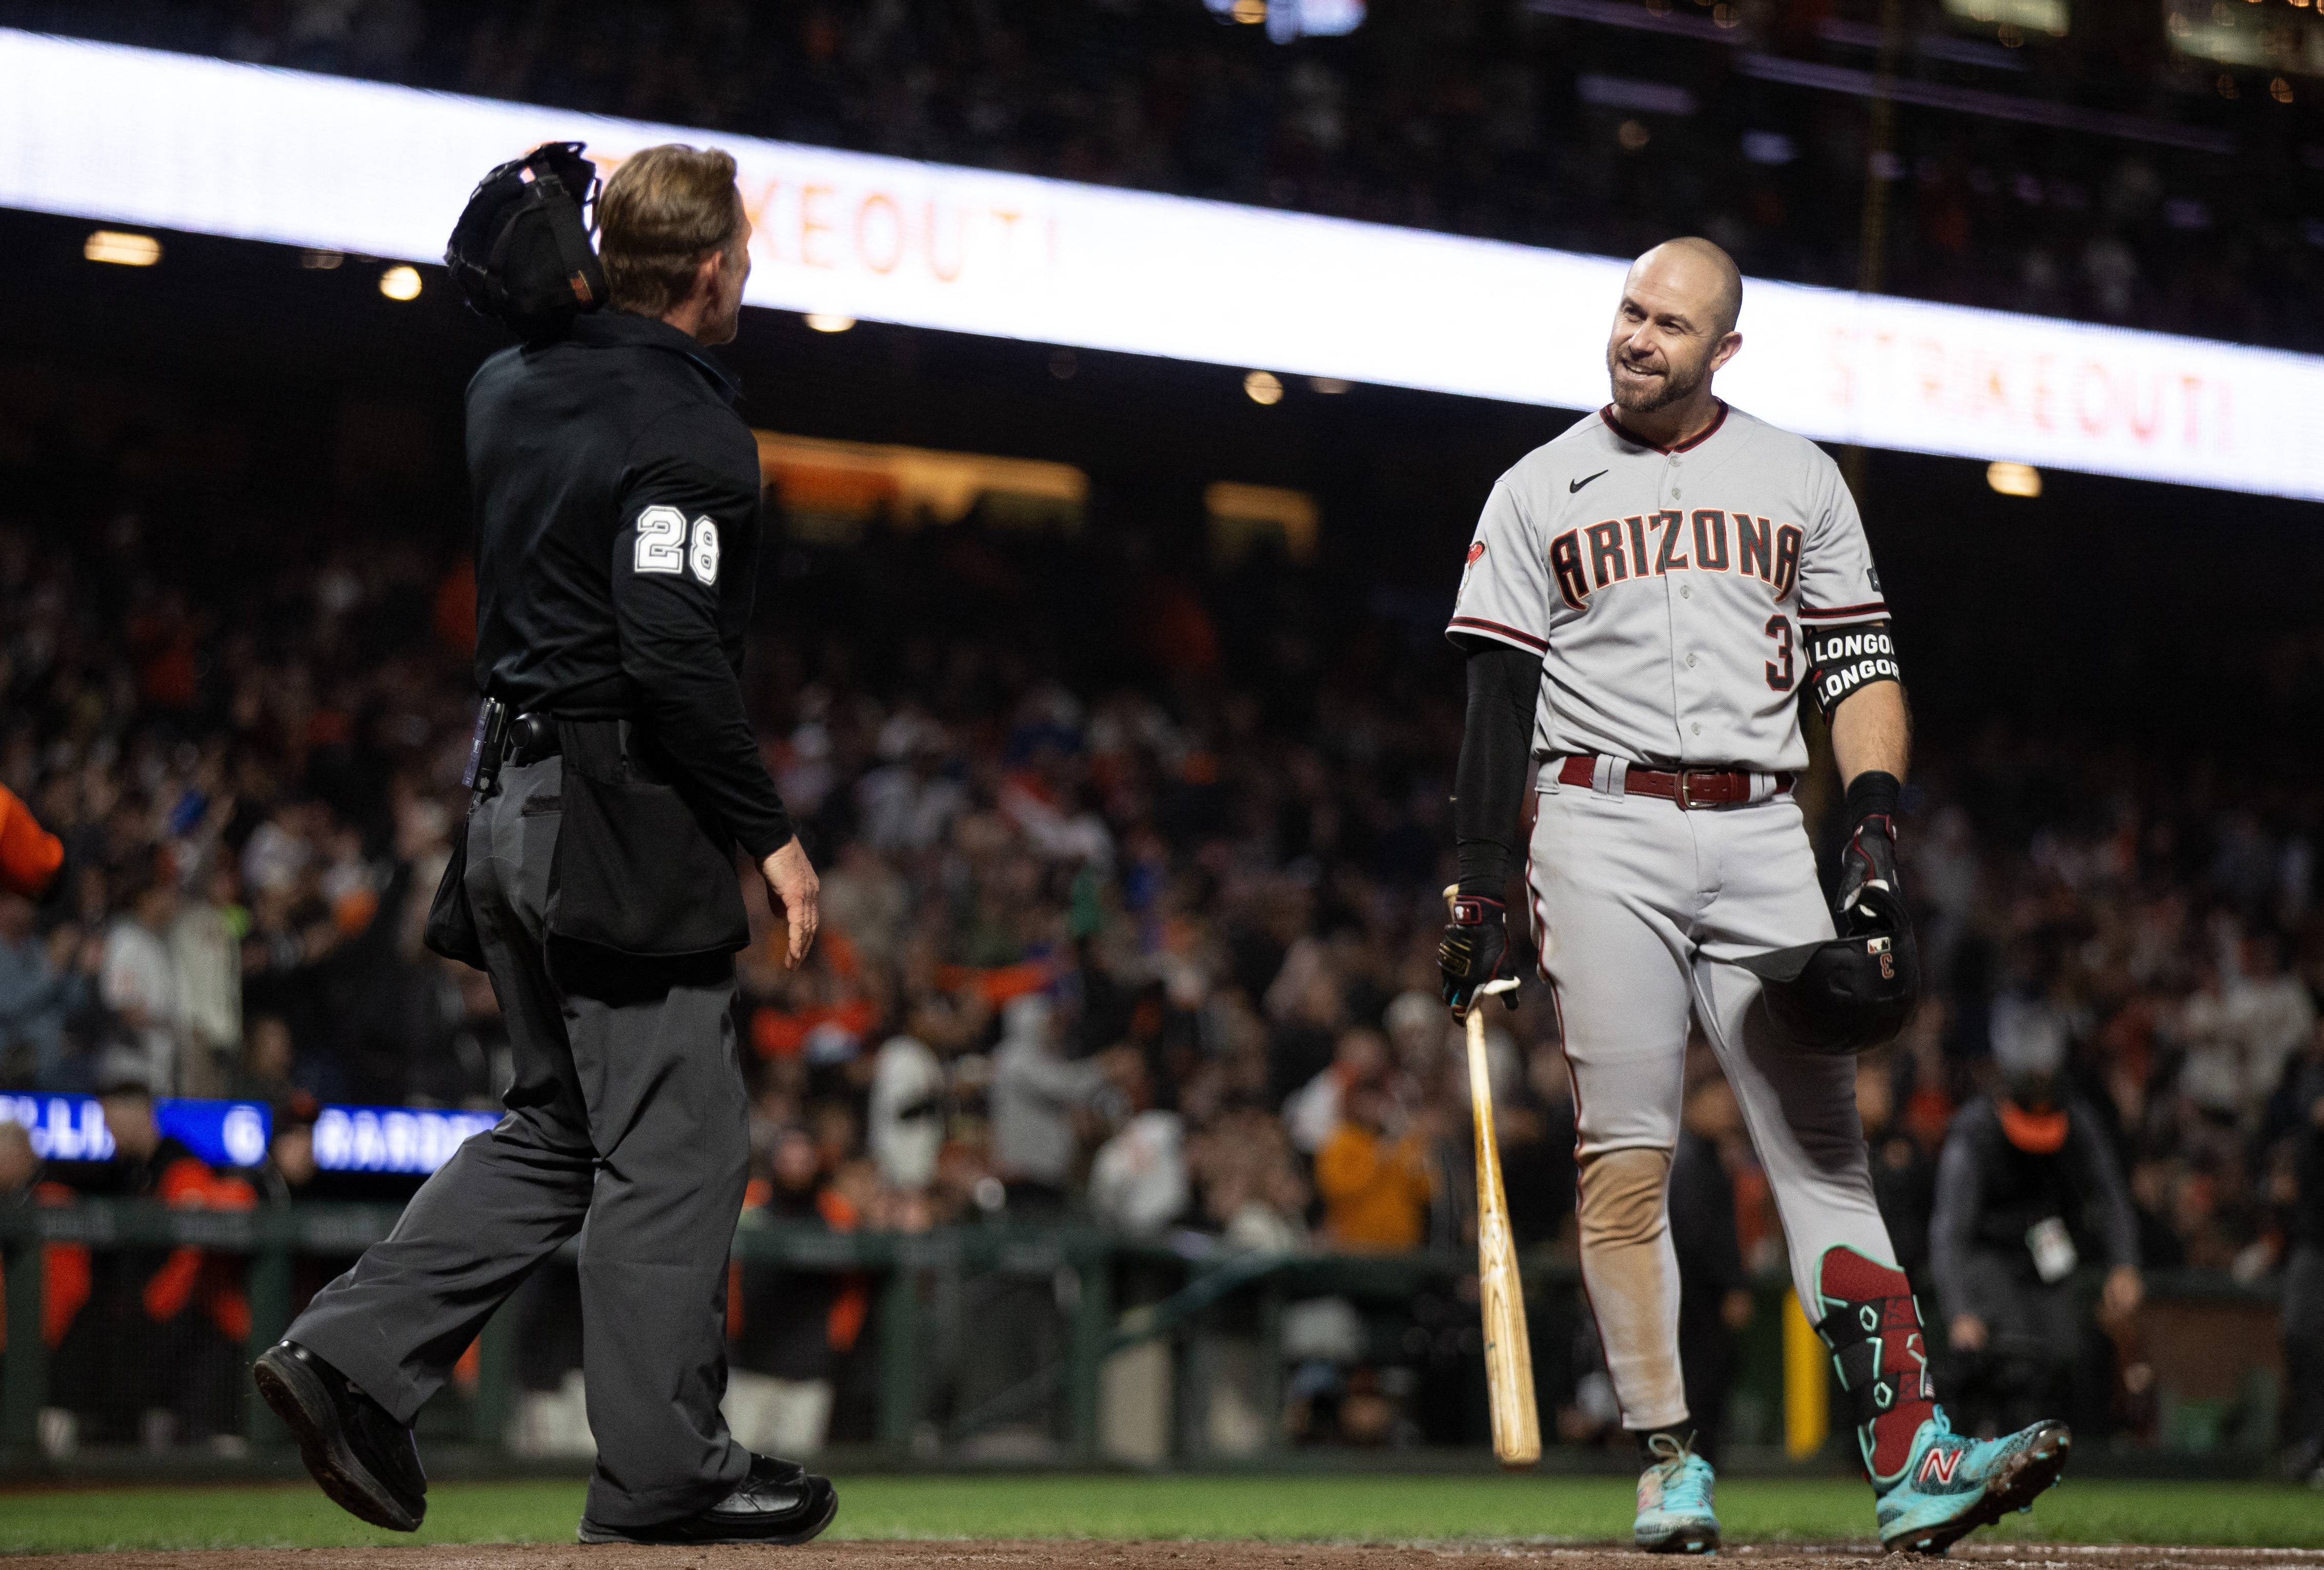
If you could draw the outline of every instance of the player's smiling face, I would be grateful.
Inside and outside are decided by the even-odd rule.
[[[1739,347],[1740,338],[1724,319],[1724,282],[1718,270],[1705,259],[1674,243],[1646,252],[1630,269],[1614,321],[1607,357],[1614,403],[1626,411],[1646,414],[1683,400],[1701,390],[1711,374]]]

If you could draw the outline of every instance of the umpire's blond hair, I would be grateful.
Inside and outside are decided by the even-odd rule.
[[[739,245],[746,221],[735,179],[736,161],[724,151],[663,143],[626,158],[605,185],[596,205],[600,257],[613,307],[659,318],[687,298],[701,262],[713,253]]]

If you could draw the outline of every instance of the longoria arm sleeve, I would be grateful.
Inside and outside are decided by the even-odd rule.
[[[699,794],[754,861],[762,859],[793,838],[793,825],[761,757],[746,716],[739,683],[722,640],[722,542],[756,526],[757,493],[710,465],[674,454],[647,458],[628,488],[613,540],[612,578],[622,670],[640,693],[644,721],[660,745],[685,768]]]

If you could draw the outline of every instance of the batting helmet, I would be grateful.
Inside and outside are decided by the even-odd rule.
[[[1834,939],[1769,951],[1736,961],[1761,978],[1768,1014],[1794,1044],[1812,1052],[1834,1055],[1858,1053],[1888,1043],[1901,1032],[1917,1000],[1920,982],[1916,943],[1910,923],[1900,908],[1869,893],[1848,918],[1851,932]]]

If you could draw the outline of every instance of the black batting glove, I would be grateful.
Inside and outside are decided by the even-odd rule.
[[[1464,1017],[1480,987],[1511,972],[1506,930],[1506,906],[1498,899],[1449,891],[1452,914],[1438,950],[1443,996],[1455,1017]],[[1508,1008],[1514,1010],[1518,1003],[1515,989],[1502,994]]]
[[[1843,819],[1850,825],[1849,837],[1841,852],[1840,879],[1834,908],[1845,931],[1852,921],[1870,920],[1881,924],[1904,919],[1904,903],[1896,862],[1896,812],[1901,785],[1895,776],[1881,771],[1865,771],[1849,783],[1845,799]]]

